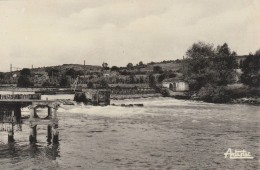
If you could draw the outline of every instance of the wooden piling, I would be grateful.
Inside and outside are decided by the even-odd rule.
[[[53,143],[58,143],[59,141],[59,133],[57,129],[57,127],[53,126],[52,130],[53,136]]]
[[[12,129],[8,131],[8,142],[14,142],[14,135],[13,128],[10,128]]]
[[[52,117],[52,108],[48,106],[48,114],[47,118],[51,119]]]
[[[52,126],[48,125],[47,130],[47,142],[50,143],[51,143],[52,137]]]
[[[58,119],[57,118],[57,108],[55,108],[57,107],[53,108],[53,115],[52,115],[54,120]]]
[[[33,143],[37,141],[37,125],[33,126],[31,128],[29,139],[30,142]]]
[[[35,115],[35,112],[34,114],[35,110],[33,106],[29,106],[30,114],[30,119],[33,119]]]

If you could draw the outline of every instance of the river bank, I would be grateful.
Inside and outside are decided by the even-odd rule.
[[[260,98],[239,98],[235,99],[231,99],[229,102],[221,103],[214,103],[217,104],[240,104],[253,105],[260,106]],[[212,103],[214,102],[209,102],[198,99],[191,99],[189,100],[196,101],[202,101],[206,103]]]

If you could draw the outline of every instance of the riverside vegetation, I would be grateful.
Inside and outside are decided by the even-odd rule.
[[[119,67],[115,66],[109,67],[107,63],[104,63],[100,66],[73,64],[66,64],[59,66],[35,68],[31,69],[25,68],[19,71],[0,73],[0,84],[8,86],[8,84],[17,84],[17,87],[23,87],[68,88],[76,81],[85,88],[116,88],[134,88],[146,86],[152,88],[155,92],[159,92],[164,96],[168,95],[167,90],[162,88],[162,83],[165,79],[176,78],[188,82],[190,89],[191,98],[208,102],[218,103],[237,102],[242,102],[259,103],[260,89],[259,91],[260,77],[260,50],[246,56],[244,60],[239,62],[237,54],[229,48],[228,44],[219,45],[215,47],[211,44],[200,42],[193,44],[187,51],[184,60],[173,60],[158,62],[152,62],[145,64],[141,61],[135,65],[129,62],[125,67]]]
[[[187,50],[186,55],[187,57],[184,61],[183,73],[185,80],[190,84],[190,90],[194,92],[194,96],[201,100],[208,102],[219,103],[225,103],[241,98],[245,97],[250,98],[255,98],[256,103],[260,103],[258,99],[260,95],[259,84],[260,86],[260,50],[256,51],[255,54],[250,54],[243,62],[239,63],[236,61],[237,56],[236,52],[232,52],[226,43],[221,46],[217,46],[216,48],[211,44],[200,42],[192,45],[192,47]],[[238,72],[242,70],[242,74]]]

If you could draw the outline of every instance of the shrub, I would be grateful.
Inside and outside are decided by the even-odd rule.
[[[229,92],[222,86],[214,86],[210,84],[205,85],[207,86],[201,88],[198,93],[198,96],[202,101],[216,103],[225,103],[230,101],[231,100],[231,96]]]
[[[169,90],[165,89],[162,89],[161,92],[162,96],[165,97],[169,97],[170,95]]]
[[[231,97],[229,93],[228,94],[228,90],[227,92],[224,87],[220,86],[221,87],[218,87],[215,89],[211,100],[212,100],[213,103],[225,103],[230,101],[231,99]]]

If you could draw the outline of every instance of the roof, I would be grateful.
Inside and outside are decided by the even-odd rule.
[[[176,82],[179,81],[177,82],[181,81],[185,82],[185,80],[181,78],[167,78],[169,79],[164,79],[163,82]]]

